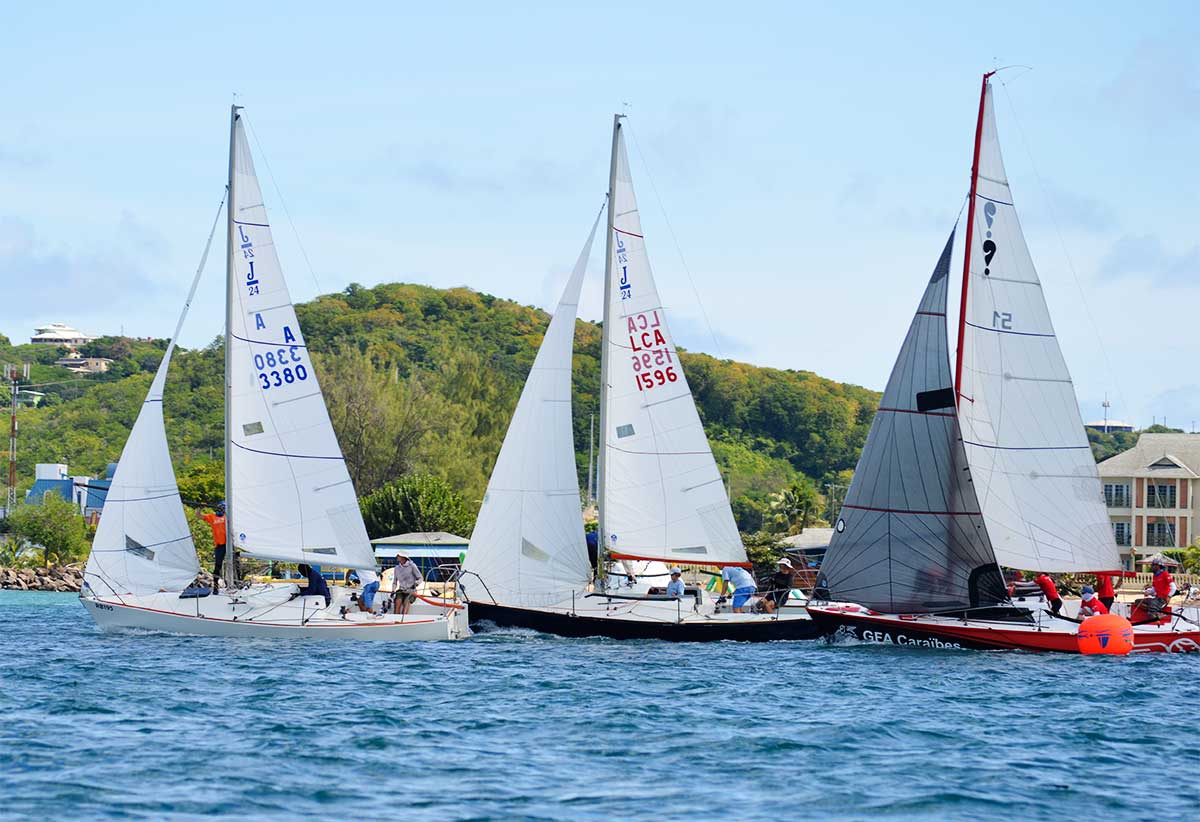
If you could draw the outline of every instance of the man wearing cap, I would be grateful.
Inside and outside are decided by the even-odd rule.
[[[396,556],[397,562],[393,572],[394,610],[395,614],[408,614],[410,608],[416,597],[416,592],[423,580],[421,572],[406,554],[400,553]]]
[[[1081,598],[1081,604],[1079,614],[1081,618],[1109,613],[1108,609],[1098,596],[1094,592],[1093,586],[1089,585],[1085,585],[1082,589]]]
[[[685,593],[685,587],[681,577],[681,569],[675,568],[670,569],[670,581],[666,587],[666,596],[676,598],[683,598]]]
[[[771,613],[784,606],[794,585],[794,569],[789,559],[785,557],[777,561],[776,571],[771,578],[767,598],[764,602],[767,611]]]
[[[1137,601],[1134,608],[1141,606],[1149,620],[1157,620],[1168,615],[1167,607],[1171,598],[1177,591],[1176,584],[1172,576],[1167,570],[1163,561],[1156,556],[1151,560],[1152,586],[1147,589],[1147,594],[1153,594]]]

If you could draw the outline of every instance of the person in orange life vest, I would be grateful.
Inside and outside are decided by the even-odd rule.
[[[1041,590],[1049,603],[1053,614],[1058,615],[1061,609],[1062,601],[1054,582],[1047,574],[1043,572],[1036,577],[1034,581]]]
[[[1097,573],[1096,593],[1099,599],[1104,605],[1107,610],[1111,611],[1113,603],[1115,600],[1115,593],[1113,581],[1114,572]]]
[[[214,563],[212,593],[217,593],[227,553],[226,520],[226,503],[222,501],[215,506],[215,512],[210,514],[201,514],[202,518],[209,524],[212,531],[214,546]]]
[[[1081,602],[1079,614],[1081,618],[1109,613],[1109,610],[1103,602],[1095,593],[1093,587],[1089,585],[1085,585],[1082,590],[1081,597]]]

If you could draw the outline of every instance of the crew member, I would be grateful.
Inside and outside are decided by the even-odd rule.
[[[212,533],[214,545],[214,563],[212,593],[216,595],[223,572],[223,567],[225,562],[227,551],[226,520],[226,503],[222,501],[215,506],[215,512],[200,515],[210,526]]]
[[[1085,585],[1082,590],[1081,595],[1081,602],[1079,614],[1081,618],[1109,613],[1109,609],[1095,593],[1093,586]]]
[[[721,577],[725,585],[725,592],[729,593],[731,589],[733,595],[732,610],[736,613],[742,613],[746,612],[745,606],[757,590],[757,586],[752,575],[743,568],[736,566],[727,566],[722,569]]]
[[[1157,620],[1167,615],[1167,607],[1171,598],[1177,591],[1176,584],[1172,576],[1160,560],[1156,559],[1151,561],[1152,587],[1147,590],[1147,594],[1153,594],[1135,602],[1135,609],[1139,606],[1144,610],[1149,621]]]
[[[394,612],[398,614],[408,614],[411,606],[416,598],[416,592],[423,580],[420,570],[415,565],[406,554],[397,554],[397,563],[393,572]]]
[[[307,578],[304,586],[299,587],[297,591],[291,595],[291,599],[306,596],[320,596],[324,597],[326,608],[330,605],[332,597],[328,584],[322,575],[320,567],[303,564],[298,564],[298,570]]]
[[[358,569],[356,573],[362,586],[358,602],[361,610],[372,613],[374,612],[374,598],[380,587],[379,577],[374,569]]]
[[[1111,611],[1115,597],[1115,593],[1113,581],[1113,577],[1118,572],[1102,572],[1097,574],[1096,591],[1097,596],[1104,605],[1107,611]]]
[[[666,587],[666,597],[683,598],[685,591],[685,587],[681,577],[681,569],[673,567],[670,571],[670,581]]]
[[[1036,577],[1034,581],[1042,591],[1050,606],[1051,612],[1055,615],[1059,615],[1062,605],[1062,600],[1057,590],[1055,583],[1046,573],[1042,572]]]
[[[794,577],[795,571],[789,559],[785,557],[778,560],[775,574],[771,577],[769,590],[764,604],[767,612],[771,613],[784,606],[794,585]]]

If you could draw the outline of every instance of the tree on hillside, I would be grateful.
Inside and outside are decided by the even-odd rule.
[[[820,497],[813,482],[805,477],[771,496],[770,506],[772,513],[772,521],[778,530],[789,533],[802,533],[812,520],[814,513],[820,508]]]
[[[11,512],[8,519],[11,533],[18,541],[22,540],[42,548],[43,564],[75,562],[85,558],[89,547],[84,521],[77,506],[54,493],[48,493],[39,504],[27,504],[19,506]]]
[[[341,347],[331,355],[314,357],[332,422],[352,479],[359,494],[368,494],[393,479],[412,471],[418,460],[421,445],[429,435],[443,432],[450,422],[437,408],[438,403],[415,374],[401,382],[395,368],[377,365],[370,356],[354,348]]]
[[[225,481],[223,460],[208,461],[193,463],[177,474],[177,485],[181,498],[186,505],[212,507],[225,498],[224,486]]]
[[[389,483],[360,499],[360,507],[371,539],[403,533],[443,531],[467,537],[474,526],[474,515],[461,496],[442,479],[427,475],[409,475]]]

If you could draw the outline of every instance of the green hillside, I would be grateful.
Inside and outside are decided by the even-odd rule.
[[[550,318],[546,312],[464,288],[442,290],[410,284],[387,284],[368,289],[356,285],[296,307],[360,495],[403,473],[420,472],[442,476],[474,503],[481,498],[513,408]],[[879,396],[875,392],[826,380],[808,372],[768,369],[686,352],[680,355],[719,463],[729,478],[736,512],[743,528],[758,528],[769,495],[805,476],[818,482],[843,481],[854,466]],[[115,359],[111,373],[81,380],[52,365],[59,351],[39,346],[11,346],[0,336],[0,362],[36,360],[34,379],[48,395],[41,408],[22,410],[18,469],[25,486],[32,481],[34,462],[68,462],[73,472],[94,473],[117,459],[166,343],[105,337],[88,346],[84,354]],[[215,476],[211,462],[222,460],[222,349],[219,341],[201,350],[177,352],[168,381],[164,406],[171,448],[180,475]],[[600,326],[578,322],[574,363],[574,428],[581,485],[585,483],[590,416],[598,404]]]

